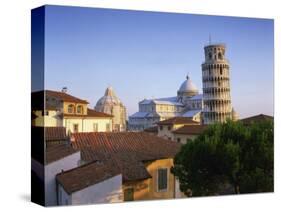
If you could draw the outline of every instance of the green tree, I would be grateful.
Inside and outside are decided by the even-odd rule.
[[[178,178],[180,182],[180,189],[188,196],[192,190],[192,196],[203,196],[221,194],[227,187],[231,187],[234,193],[264,192],[273,190],[273,122],[269,121],[265,121],[260,123],[256,123],[246,126],[239,122],[227,121],[227,123],[210,125],[204,132],[195,139],[182,146],[181,151],[176,155],[172,171]]]

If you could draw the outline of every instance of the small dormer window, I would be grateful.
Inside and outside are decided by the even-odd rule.
[[[68,105],[68,113],[74,113],[74,106],[75,105],[72,104]]]
[[[83,107],[80,105],[78,105],[77,108],[77,112],[78,114],[82,114],[83,112]]]

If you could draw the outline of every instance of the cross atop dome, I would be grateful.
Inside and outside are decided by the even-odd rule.
[[[186,79],[181,85],[178,91],[178,96],[188,96],[190,97],[198,94],[198,90],[194,83],[192,81],[189,75],[189,72],[186,77]]]
[[[190,77],[189,76],[189,71],[186,76],[187,81]]]

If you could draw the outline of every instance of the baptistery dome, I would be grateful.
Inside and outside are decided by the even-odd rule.
[[[103,107],[107,105],[109,106],[113,105],[117,105],[121,103],[120,99],[116,96],[114,92],[112,87],[108,87],[105,92],[104,96],[99,99],[96,104],[96,107]]]
[[[126,109],[125,107],[120,100],[116,95],[112,87],[108,87],[105,92],[104,96],[99,99],[96,104],[95,109],[96,110],[100,112],[103,112],[108,114],[113,115],[113,130],[116,131],[122,131],[126,130]]]

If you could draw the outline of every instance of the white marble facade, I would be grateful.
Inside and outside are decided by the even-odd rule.
[[[190,117],[196,121],[200,121],[201,117],[201,113],[203,105],[203,96],[199,92],[197,88],[190,78],[191,77],[187,76],[185,81],[181,85],[177,92],[177,96],[164,98],[146,99],[142,100],[139,104],[139,111],[129,116],[129,130],[134,131],[140,131],[149,127],[154,126],[158,122],[170,118],[178,116]]]

